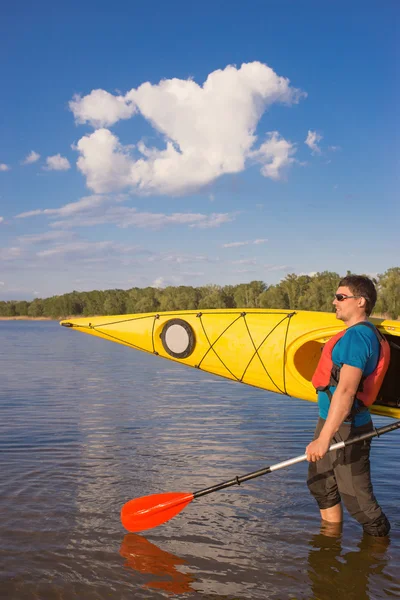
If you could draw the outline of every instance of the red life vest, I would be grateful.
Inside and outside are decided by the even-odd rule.
[[[356,397],[367,407],[374,403],[378,395],[390,362],[390,347],[388,342],[376,328],[370,322],[364,321],[355,325],[364,325],[369,327],[374,330],[380,343],[380,353],[378,362],[374,371],[366,377],[362,377],[358,388]],[[330,339],[325,345],[316,370],[312,378],[312,382],[317,391],[325,391],[331,399],[329,388],[332,386],[337,387],[340,377],[340,373],[341,367],[332,362],[332,352],[335,345],[343,336],[347,329],[341,331]]]

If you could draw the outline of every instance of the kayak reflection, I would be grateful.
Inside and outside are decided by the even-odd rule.
[[[310,549],[308,559],[308,571],[313,593],[312,598],[320,600],[342,599],[351,600],[374,600],[374,592],[370,588],[370,576],[382,574],[385,567],[389,562],[389,558],[386,552],[390,544],[389,537],[377,538],[364,534],[357,546],[357,550],[343,552],[341,533],[341,525],[324,523],[321,527],[320,533],[312,537],[310,541]]]
[[[145,583],[144,587],[164,590],[172,594],[181,594],[195,591],[190,585],[196,580],[191,574],[180,571],[177,567],[187,564],[187,561],[168,552],[163,550],[143,537],[133,533],[125,535],[120,550],[120,555],[127,559],[124,565],[140,573],[155,575],[162,579],[156,579]],[[168,579],[163,579],[163,577],[168,577]]]

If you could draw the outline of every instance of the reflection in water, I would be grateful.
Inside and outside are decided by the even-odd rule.
[[[312,598],[320,600],[342,599],[351,600],[373,600],[374,596],[370,593],[370,575],[381,575],[389,560],[387,552],[390,542],[389,537],[377,538],[364,534],[355,551],[343,552],[342,543],[342,529],[341,524],[330,524],[322,521],[320,533],[313,536],[310,541],[311,548],[308,557],[308,572],[313,593]]]
[[[178,516],[157,529],[156,544],[175,553],[174,557],[138,536],[127,536],[119,554],[122,538],[119,509],[129,499],[167,491],[202,488],[302,453],[315,426],[315,406],[226,381],[186,367],[94,338],[71,333],[51,322],[0,322],[0,597],[9,600],[104,600],[108,599],[159,600],[169,594],[192,599],[261,600],[348,598],[356,588],[356,598],[373,600],[400,597],[398,571],[400,548],[399,486],[392,467],[400,462],[400,445],[395,443],[396,434],[381,437],[373,449],[374,490],[392,522],[390,546],[386,552],[357,546],[361,531],[357,523],[345,522],[342,539],[317,536],[310,542],[318,517],[305,483],[305,464],[291,468],[195,502]],[[383,417],[373,419],[377,427],[387,423]]]
[[[191,585],[196,579],[189,573],[185,573],[178,570],[177,567],[186,564],[185,560],[163,550],[143,537],[136,534],[130,533],[124,537],[120,550],[120,555],[127,559],[125,566],[141,573],[154,575],[158,577],[163,577],[167,576],[170,579],[159,579],[150,581],[145,584],[145,587],[152,588],[161,589],[173,594],[182,594],[194,591]]]

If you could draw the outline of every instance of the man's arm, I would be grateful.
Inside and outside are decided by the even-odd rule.
[[[357,390],[362,377],[362,370],[356,367],[344,364],[341,369],[339,383],[332,397],[331,403],[326,421],[318,438],[309,444],[306,449],[307,461],[314,462],[324,457],[330,445],[332,438],[350,412],[356,397]]]

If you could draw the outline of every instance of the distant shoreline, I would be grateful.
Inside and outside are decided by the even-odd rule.
[[[11,317],[4,316],[0,316],[0,321],[19,320],[40,321],[55,320],[59,320],[57,319],[53,319],[50,317],[39,317],[19,316],[9,316]]]
[[[0,321],[26,320],[29,321],[59,321],[64,320],[70,318],[72,319],[77,318],[85,318],[94,317],[100,315],[86,315],[85,317],[82,315],[73,316],[69,315],[68,317],[50,318],[52,317],[40,317],[18,316],[0,316]],[[381,314],[374,314],[370,317],[374,318],[386,320],[393,320],[389,316]],[[399,316],[397,320],[400,320]]]

